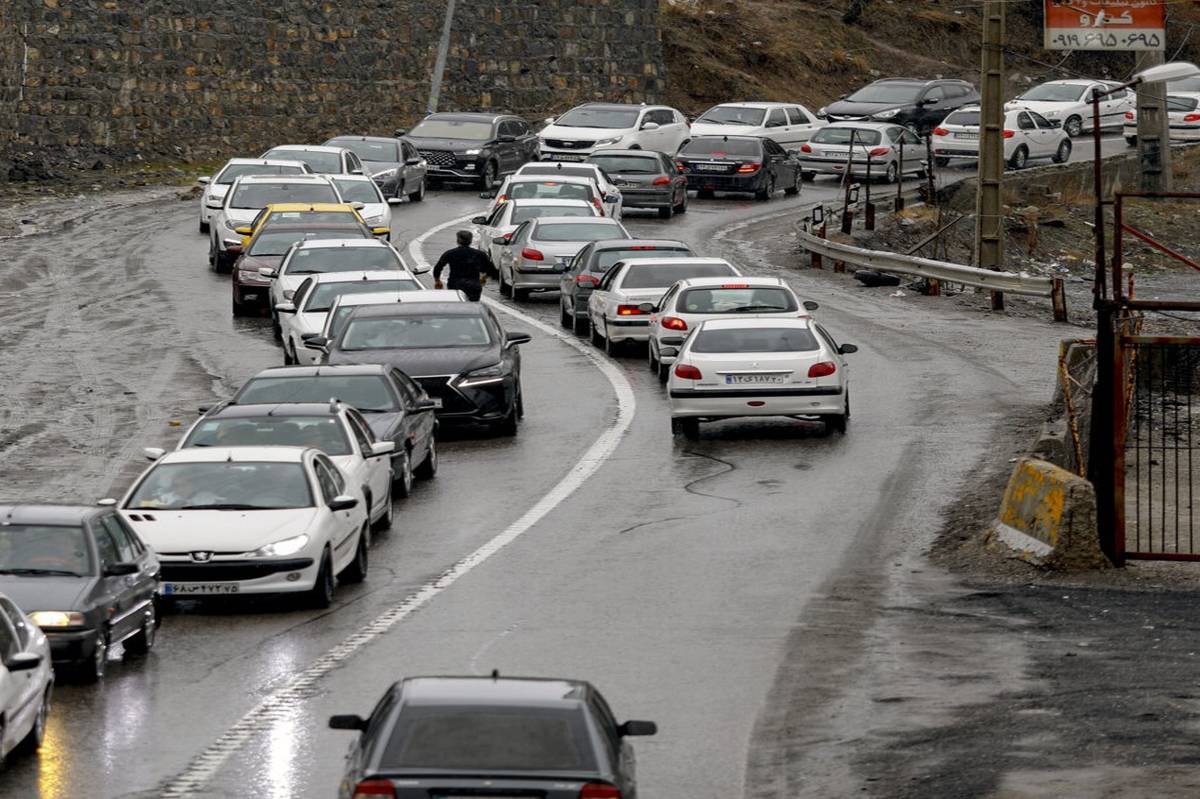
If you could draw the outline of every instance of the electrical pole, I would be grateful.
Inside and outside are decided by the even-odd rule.
[[[1140,84],[1137,88],[1137,131],[1141,181],[1140,190],[1150,192],[1165,192],[1171,190],[1173,181],[1166,97],[1168,85],[1164,82]],[[1164,52],[1160,50],[1137,51],[1136,72],[1164,63]]]
[[[1004,222],[1002,206],[1002,178],[1004,166],[1004,66],[1005,0],[986,0],[984,4],[981,82],[982,88],[979,154],[977,187],[975,252],[977,267],[1000,271],[1004,265]],[[1003,294],[994,290],[991,294],[992,310],[1004,310]]]

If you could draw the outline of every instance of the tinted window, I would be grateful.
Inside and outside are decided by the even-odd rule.
[[[314,469],[324,502],[327,504],[331,502],[338,496],[339,490],[334,478],[334,472],[326,465],[319,461],[314,461]]]
[[[433,316],[411,316],[388,318],[351,318],[340,340],[340,349],[350,351],[381,349],[409,349],[475,346],[486,346],[492,342],[484,320],[477,316],[456,315],[443,317]]]
[[[20,651],[27,651],[32,641],[32,630],[19,609],[8,598],[0,598],[0,609],[7,618],[16,634],[17,643]]]
[[[492,122],[460,121],[441,119],[426,119],[413,128],[407,135],[414,137],[435,138],[447,138],[477,141],[485,141],[492,138]]]
[[[79,526],[9,524],[0,526],[0,573],[9,573],[27,569],[60,571],[81,575],[93,573],[91,558],[83,528]]]
[[[765,114],[764,109],[732,105],[718,106],[708,110],[695,121],[699,122],[757,127],[761,125]]]
[[[946,98],[946,92],[944,88],[940,86],[933,86],[924,95],[923,99],[929,101],[940,101]]]
[[[627,238],[627,234],[618,225],[595,222],[580,222],[578,223],[555,223],[539,225],[530,238],[538,241],[553,242],[586,241]]]
[[[591,205],[579,205],[577,206],[522,206],[514,209],[509,224],[517,225],[528,220],[544,216],[563,217],[593,217],[597,215]]]
[[[854,128],[836,127],[829,126],[821,129],[814,133],[810,141],[814,143],[832,145],[849,145],[852,136],[856,145],[875,145],[881,142],[881,133],[876,130]]]
[[[118,545],[104,525],[97,525],[93,528],[95,542],[99,558],[99,564],[101,571],[116,563],[121,562]]]
[[[723,264],[706,264],[640,265],[635,263],[630,265],[621,283],[621,288],[667,288],[679,280],[694,277],[718,277],[734,274],[730,266]]]
[[[790,291],[783,288],[769,287],[708,287],[689,289],[684,293],[676,307],[680,312],[704,314],[735,313],[785,312],[793,312],[798,309]]]
[[[110,515],[102,518],[101,523],[112,537],[117,547],[119,562],[130,562],[137,559],[137,550],[126,531],[119,523],[115,515]]]
[[[802,109],[798,107],[788,107],[787,110],[792,125],[797,125],[810,124],[811,122],[810,118],[806,115]]]
[[[309,297],[308,304],[304,308],[304,312],[314,312],[329,311],[336,297],[346,295],[357,295],[390,291],[409,291],[420,290],[420,285],[414,280],[376,280],[370,281],[356,280],[352,281],[326,282],[318,284]],[[354,306],[347,306],[343,309],[348,313]]]
[[[358,228],[345,227],[337,229],[315,230],[289,226],[282,226],[275,229],[262,231],[255,237],[248,254],[256,256],[284,256],[290,247],[297,242],[332,239],[353,238],[357,235],[364,238],[368,237]]]
[[[358,202],[379,204],[385,202],[374,182],[370,180],[356,180],[347,178],[339,179],[334,178],[334,182],[345,202]]]
[[[527,182],[512,183],[507,190],[507,196],[511,199],[530,199],[535,198],[556,199],[591,200],[592,192],[590,185],[578,183],[562,183],[553,181],[535,182]]]
[[[756,328],[704,330],[697,334],[690,348],[692,352],[709,353],[800,352],[819,350],[818,342],[810,330],[801,328]]]
[[[305,248],[297,250],[288,261],[285,271],[290,275],[379,270],[404,270],[404,266],[399,260],[394,251],[387,247],[376,247],[327,247]]]
[[[670,125],[675,123],[675,117],[672,111],[665,109],[659,109],[648,112],[644,122],[654,122],[662,126]]]
[[[772,109],[767,120],[767,127],[781,127],[787,125],[787,120],[783,109]]]
[[[232,195],[229,204],[231,208],[244,209],[260,209],[270,204],[283,203],[337,203],[339,198],[331,184],[314,182],[300,183],[267,183],[241,184]]]
[[[639,259],[673,257],[684,257],[692,255],[691,251],[685,248],[655,247],[647,246],[609,250],[605,250],[598,253],[591,271],[597,273],[605,273],[618,262]]]
[[[371,162],[396,162],[399,158],[397,146],[395,142],[377,142],[348,139],[344,140],[336,139],[330,141],[329,145],[348,149],[357,155],[361,160]]]
[[[556,125],[567,127],[587,127],[613,129],[634,127],[637,123],[640,113],[639,109],[612,109],[590,106],[584,106],[569,111],[556,121]]]
[[[347,417],[351,430],[352,434],[357,442],[358,448],[364,457],[369,457],[371,454],[371,448],[372,436],[361,422],[348,412]]]
[[[299,161],[307,164],[313,172],[320,174],[335,174],[343,172],[341,154],[336,152],[312,151],[281,149],[274,149],[263,155],[263,159],[274,159]]]
[[[602,155],[598,154],[588,158],[591,162],[596,164],[609,174],[659,174],[662,170],[661,165],[657,157],[650,155],[643,156],[625,155]]]
[[[880,103],[893,104],[897,105],[914,103],[917,99],[922,87],[916,84],[892,83],[874,83],[863,88],[846,98],[846,102]]]
[[[237,403],[244,404],[305,402],[326,402],[333,396],[363,412],[398,410],[396,400],[386,386],[386,379],[381,375],[347,375],[327,374],[321,375],[290,377],[257,377],[248,382],[237,396]]]
[[[680,155],[721,157],[729,155],[738,156],[759,156],[761,149],[758,140],[740,139],[728,139],[713,137],[701,137],[688,142],[680,151]]]
[[[1028,113],[1023,112],[1018,115],[1018,128],[1024,130],[1030,130],[1035,128],[1035,125]]]
[[[224,185],[232,184],[235,178],[250,175],[277,175],[304,174],[305,170],[299,165],[293,166],[271,165],[232,164],[225,167],[213,182]]]
[[[312,500],[302,466],[298,463],[268,462],[166,463],[154,468],[140,483],[127,504],[127,508],[154,509],[218,509],[265,510],[306,507],[312,507]]]
[[[266,418],[223,418],[209,419],[199,422],[184,442],[183,447],[242,446],[291,446],[314,447],[334,456],[351,454],[351,450],[341,423],[335,416],[288,416],[276,414]]]
[[[1167,101],[1168,111],[1186,112],[1195,110],[1200,102],[1196,98],[1192,98],[1175,96],[1168,96]]]
[[[976,110],[970,110],[966,111],[959,111],[953,112],[944,119],[944,124],[949,125],[976,127],[980,126],[980,111]]]

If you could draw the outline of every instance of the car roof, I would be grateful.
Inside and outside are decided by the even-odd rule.
[[[32,524],[73,526],[111,509],[112,505],[78,505],[33,503],[35,504],[16,503],[0,505],[0,527],[9,524]]]
[[[260,158],[242,158],[232,158],[227,161],[226,166],[233,165],[279,165],[290,166],[294,165],[303,166],[303,162],[296,160],[273,158],[266,159]]]
[[[482,112],[441,112],[431,114],[422,119],[421,121],[432,119],[440,119],[452,121],[485,121],[492,122],[499,119],[513,116],[508,114],[497,114]]]
[[[193,448],[171,451],[158,460],[156,464],[172,463],[245,462],[254,462],[258,461],[294,463],[302,462],[307,452],[316,451],[306,447],[284,446],[255,446],[251,447],[215,447]]]
[[[853,128],[880,131],[895,127],[904,127],[897,123],[854,121],[840,121],[828,125],[814,132],[814,136],[822,131],[839,128]]]
[[[738,286],[745,285],[751,287],[780,287],[789,288],[781,278],[771,277],[724,276],[716,277],[701,277],[687,278],[679,281],[683,288],[712,287],[720,287],[735,281]]]
[[[236,180],[248,183],[312,183],[319,182],[327,185],[331,185],[327,177],[323,175],[309,173],[283,176],[267,175],[253,175],[239,176]]]
[[[810,328],[813,323],[810,317],[784,317],[762,318],[748,318],[742,317],[730,319],[709,319],[702,322],[701,327],[708,329],[774,328],[783,327]]]
[[[564,224],[568,223],[573,224],[603,224],[611,226],[620,226],[620,222],[610,217],[597,217],[593,218],[569,216],[540,216],[531,220],[538,228],[545,225]]]
[[[390,280],[403,279],[420,284],[412,273],[405,270],[363,270],[362,271],[334,272],[319,273],[307,275],[315,284],[350,282],[370,282],[378,280]],[[382,291],[391,292],[395,290],[386,289]]]
[[[322,416],[339,415],[344,408],[341,404],[328,402],[320,403],[277,403],[247,404],[243,405],[227,404],[206,414],[204,418],[210,420],[216,418],[253,418],[270,417],[278,415],[305,416]]]
[[[1052,85],[1056,84],[1071,85],[1086,86],[1098,83],[1108,85],[1116,85],[1115,82],[1098,79],[1073,78],[1047,81],[1037,85]]]
[[[278,151],[282,150],[287,151],[319,152],[339,153],[343,152],[345,148],[327,145],[307,145],[291,144],[289,145],[279,145],[269,148],[268,152]]]
[[[278,212],[343,212],[349,214],[353,214],[355,210],[352,206],[346,203],[324,203],[320,202],[300,203],[270,203],[265,208],[273,213]]]
[[[535,198],[518,198],[506,202],[506,205],[511,205],[515,207],[581,207],[594,208],[593,205],[585,200],[577,199]]]
[[[658,109],[664,109],[668,106],[628,103],[588,102],[575,107],[580,108],[595,108],[605,110],[625,110],[649,108]]]
[[[328,142],[345,141],[378,142],[379,143],[394,143],[401,140],[396,137],[370,136],[345,135],[329,138]],[[326,143],[322,146],[337,147],[338,145]]]
[[[758,136],[740,135],[709,134],[694,136],[689,143],[698,141],[715,139],[724,141],[728,140],[757,142],[761,143],[764,139]]]
[[[970,82],[960,79],[945,78],[929,79],[924,79],[905,77],[892,77],[890,78],[882,78],[872,82],[873,84],[886,83],[898,83],[918,85],[927,85],[941,83],[954,83],[967,84]]]
[[[457,316],[484,316],[481,304],[477,303],[457,301],[435,301],[408,303],[402,302],[383,305],[365,305],[355,312],[355,318],[374,317],[385,317],[409,314],[426,314],[433,313]]]
[[[391,367],[380,364],[337,364],[339,365],[287,366],[277,366],[269,367],[253,376],[251,380],[261,377],[310,377],[331,376],[382,375],[387,374]]]
[[[332,174],[328,176],[330,180],[339,181],[373,182],[372,178],[366,175],[356,174]]]
[[[571,168],[581,168],[589,170],[602,171],[598,165],[586,161],[568,162],[554,162],[532,161],[522,165],[513,176],[523,176],[527,174],[548,174],[544,172],[540,173],[523,173],[520,171],[531,167],[550,170],[556,172]]]
[[[334,300],[334,306],[339,308],[419,302],[461,302],[466,300],[465,294],[455,289],[404,291],[384,290],[359,294],[346,294],[338,295]]]
[[[308,240],[296,243],[297,249],[328,249],[344,247],[370,247],[391,249],[386,242],[375,238],[347,238],[345,239],[330,239]]]
[[[439,676],[405,678],[401,683],[405,704],[432,705],[446,704],[457,705],[465,704],[525,706],[573,706],[584,700],[594,690],[587,682],[565,679],[505,677]]]
[[[634,239],[613,239],[594,242],[593,252],[620,249],[630,249],[634,247],[682,249],[692,250],[684,242],[676,240]]]
[[[653,265],[683,265],[694,264],[694,265],[718,263],[733,266],[727,260],[714,257],[708,257],[693,256],[689,257],[647,258],[627,260],[621,263],[636,264],[640,266]],[[736,277],[732,275],[728,277]]]
[[[627,149],[605,148],[594,152],[587,157],[600,156],[609,156],[613,155],[626,156],[657,157],[665,154],[654,150],[638,149]],[[591,165],[599,169],[599,165],[585,161],[583,162],[572,162],[568,165],[579,166]]]
[[[712,107],[732,107],[730,106],[769,109],[772,108],[790,106],[801,106],[804,104],[797,102],[788,103],[775,101],[735,101],[731,102],[720,103]]]

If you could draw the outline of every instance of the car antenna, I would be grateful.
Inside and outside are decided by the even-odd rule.
[[[492,669],[491,676],[494,681],[498,680],[500,676],[499,669]]]

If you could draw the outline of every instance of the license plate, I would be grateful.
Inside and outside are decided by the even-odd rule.
[[[244,300],[253,300],[257,299],[257,293],[245,293],[242,295]]]
[[[722,172],[727,171],[727,167],[723,165],[713,164],[699,164],[694,166],[699,171]]]
[[[441,409],[443,406],[443,398],[432,397],[431,400],[435,409]]]
[[[542,153],[542,160],[555,161],[583,161],[587,157],[584,155],[580,155],[557,153]]]
[[[240,592],[239,584],[223,583],[164,583],[162,587],[163,595],[172,596],[226,594],[235,594]]]
[[[629,189],[633,189],[638,187],[638,183],[628,182],[619,182],[615,184],[618,188]]]
[[[979,139],[979,133],[973,133],[957,132],[954,134],[954,138],[958,139],[977,140]]]
[[[750,385],[781,384],[785,383],[786,375],[745,374],[747,375],[725,375],[725,385]]]

